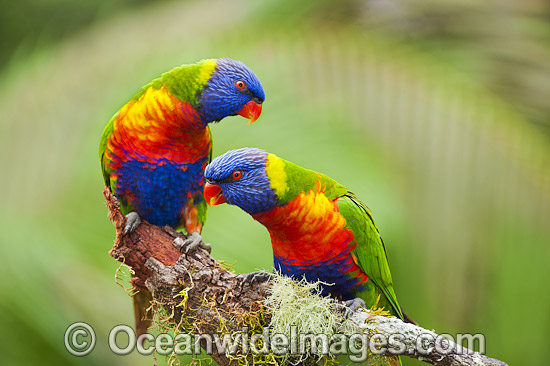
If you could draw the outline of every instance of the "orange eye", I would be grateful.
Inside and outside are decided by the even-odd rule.
[[[235,180],[239,180],[242,176],[242,172],[237,170],[232,173],[232,178]]]
[[[244,89],[246,86],[245,82],[241,80],[237,80],[235,84],[238,89]]]

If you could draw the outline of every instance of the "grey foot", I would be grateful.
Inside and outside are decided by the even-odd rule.
[[[259,271],[256,271],[246,274],[245,282],[247,282],[251,285],[256,284],[254,283],[266,282],[271,281],[273,278],[273,274],[263,270]]]
[[[124,226],[123,234],[126,235],[131,233],[135,231],[137,227],[141,224],[142,221],[138,213],[133,211],[127,214],[126,217],[125,228]]]
[[[173,244],[180,252],[186,254],[191,252],[199,248],[206,250],[209,254],[211,251],[211,244],[205,243],[199,233],[195,232],[189,234],[185,240],[180,237],[174,238]]]
[[[355,299],[343,301],[343,303],[346,307],[344,314],[345,317],[347,318],[355,311],[363,307],[367,307],[365,301],[360,298],[353,298]]]

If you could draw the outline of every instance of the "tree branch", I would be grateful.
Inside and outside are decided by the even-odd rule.
[[[263,302],[269,295],[269,282],[251,284],[244,274],[237,275],[224,268],[204,250],[198,250],[184,255],[172,245],[174,238],[186,236],[168,227],[159,227],[143,221],[135,231],[128,235],[123,235],[125,217],[120,211],[118,202],[107,187],[103,192],[109,212],[109,219],[113,222],[116,229],[116,239],[110,255],[117,260],[131,267],[134,272],[132,283],[136,290],[149,289],[156,301],[173,311],[173,318],[178,325],[185,321],[192,323],[195,334],[216,334],[221,332],[233,334],[242,330],[243,325],[249,324],[251,316],[256,316],[263,325],[269,325],[270,315],[263,307]],[[441,340],[437,334],[415,325],[403,322],[395,317],[386,317],[359,310],[351,318],[357,327],[357,332],[369,334],[370,340],[374,334],[384,335],[387,339],[393,334],[398,333],[403,336],[401,341],[411,353],[405,352],[405,356],[416,358],[433,365],[452,366],[478,365],[495,366],[507,366],[504,362],[489,358],[476,352],[470,351],[447,340]],[[214,351],[213,358],[219,365],[229,365],[236,364],[235,359]],[[417,340],[421,335],[425,338],[424,349],[429,349],[425,354],[417,351]],[[435,346],[436,340],[440,340],[444,350],[452,349],[452,352],[438,352]],[[185,294],[185,303],[182,307],[182,294]]]
[[[389,340],[391,335],[399,334],[400,338],[399,340],[405,347],[405,352],[400,354],[414,358],[433,365],[442,366],[465,366],[469,365],[500,366],[507,366],[507,364],[499,360],[491,358],[463,347],[434,332],[410,323],[406,323],[395,317],[373,316],[367,311],[358,311],[353,314],[351,320],[357,324],[359,329],[372,335],[377,334],[381,336],[382,341]],[[382,347],[388,347],[388,344],[382,344]],[[370,341],[375,341],[372,337]]]

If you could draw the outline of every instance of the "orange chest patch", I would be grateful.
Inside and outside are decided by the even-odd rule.
[[[209,154],[211,147],[211,135],[209,129],[200,122],[200,117],[189,103],[179,101],[164,88],[154,90],[151,86],[139,99],[129,102],[120,110],[114,121],[113,131],[107,143],[107,159],[115,164],[130,159],[154,163],[164,160],[181,164],[187,164],[192,163]]]
[[[322,192],[311,191],[307,193],[302,193],[292,201],[282,207],[278,207],[267,213],[256,215],[254,218],[266,226],[270,234],[274,253],[278,257],[290,260],[301,261],[306,258],[310,261],[324,261],[352,250],[354,245],[354,236],[351,230],[347,227],[345,218],[339,213],[337,203],[328,199]]]

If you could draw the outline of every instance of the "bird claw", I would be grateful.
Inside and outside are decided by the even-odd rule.
[[[142,221],[138,213],[134,211],[129,213],[125,216],[126,220],[123,232],[124,235],[127,235],[135,231]]]
[[[256,283],[265,282],[271,281],[273,278],[273,274],[268,272],[264,270],[259,270],[261,271],[256,271],[246,274],[245,281],[252,285]]]
[[[175,247],[182,253],[186,254],[196,250],[199,248],[206,250],[209,253],[211,253],[211,244],[204,242],[200,234],[196,232],[192,232],[194,233],[189,234],[186,239],[179,237],[175,238],[173,242],[174,247]]]
[[[365,308],[366,304],[364,300],[360,298],[354,298],[354,299],[343,301],[343,303],[346,308],[344,312],[344,317],[346,318],[350,317],[352,313],[361,308]]]

